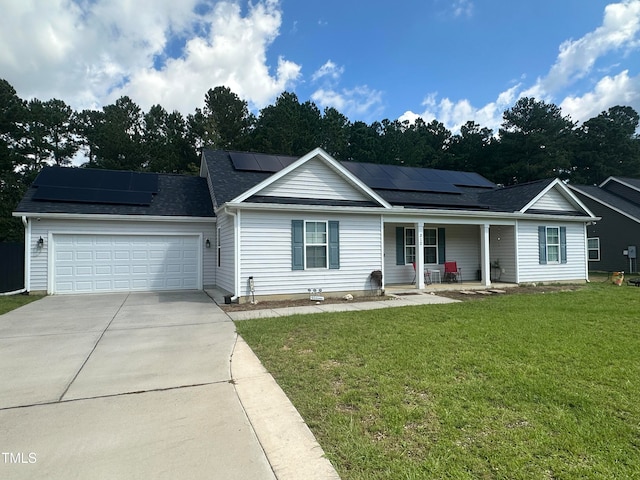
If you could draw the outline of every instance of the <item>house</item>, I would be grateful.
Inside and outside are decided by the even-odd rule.
[[[640,179],[617,177],[609,177],[598,186],[570,185],[571,189],[582,202],[596,215],[602,219],[587,226],[589,267],[590,271],[604,271],[608,272],[623,271],[629,273],[638,273],[637,250],[640,245]]]
[[[320,148],[300,157],[208,150],[203,152],[199,177],[153,174],[50,168],[43,170],[14,212],[26,224],[27,289],[59,293],[216,287],[241,298],[306,295],[315,288],[327,295],[359,294],[376,288],[374,272],[382,272],[382,285],[409,284],[415,279],[416,289],[425,287],[424,271],[442,274],[444,261],[455,261],[463,281],[475,281],[485,285],[495,280],[514,283],[580,281],[588,280],[586,225],[598,218],[559,180],[553,179],[502,188],[473,173],[351,162],[338,162]]]

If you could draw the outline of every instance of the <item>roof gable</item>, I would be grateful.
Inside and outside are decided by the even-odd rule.
[[[386,201],[322,149],[317,148],[264,180],[232,200],[232,204],[246,201],[253,196],[285,198],[331,199],[341,201],[373,201],[380,206],[391,208]]]
[[[584,204],[558,179],[555,179],[519,211],[525,213],[549,212],[553,213],[576,212],[594,217],[594,216]]]

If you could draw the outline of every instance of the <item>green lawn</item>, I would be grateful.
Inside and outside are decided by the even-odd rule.
[[[0,315],[1,315],[33,301],[37,300],[43,296],[23,295],[12,295],[10,296],[0,296]]]
[[[640,479],[640,288],[617,287],[599,282],[574,292],[508,295],[455,304],[288,317],[237,322],[238,331],[251,346],[301,413],[343,479]]]

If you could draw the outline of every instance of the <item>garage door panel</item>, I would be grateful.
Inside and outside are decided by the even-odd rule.
[[[80,235],[54,234],[54,293],[77,293],[143,290],[193,289],[198,288],[198,251],[200,244],[197,236],[127,235]]]

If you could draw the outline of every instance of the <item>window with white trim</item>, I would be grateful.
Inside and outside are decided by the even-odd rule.
[[[547,263],[560,263],[560,231],[559,227],[546,227],[546,235]]]
[[[328,254],[327,256],[328,246],[327,222],[307,221],[305,224],[305,262],[306,268],[327,268]]]
[[[423,230],[424,234],[424,244],[423,248],[424,252],[424,264],[437,264],[439,256],[438,251],[438,233],[437,228],[426,228]],[[416,243],[415,228],[406,227],[405,230],[404,240],[405,258],[405,264],[411,264],[417,261],[416,256]]]
[[[424,264],[438,264],[438,233],[436,228],[424,228]]]
[[[594,237],[592,238],[588,238],[588,261],[600,261],[600,244],[599,237]]]
[[[405,264],[413,264],[416,260],[416,237],[414,228],[405,228],[405,246],[404,244],[405,252]]]

